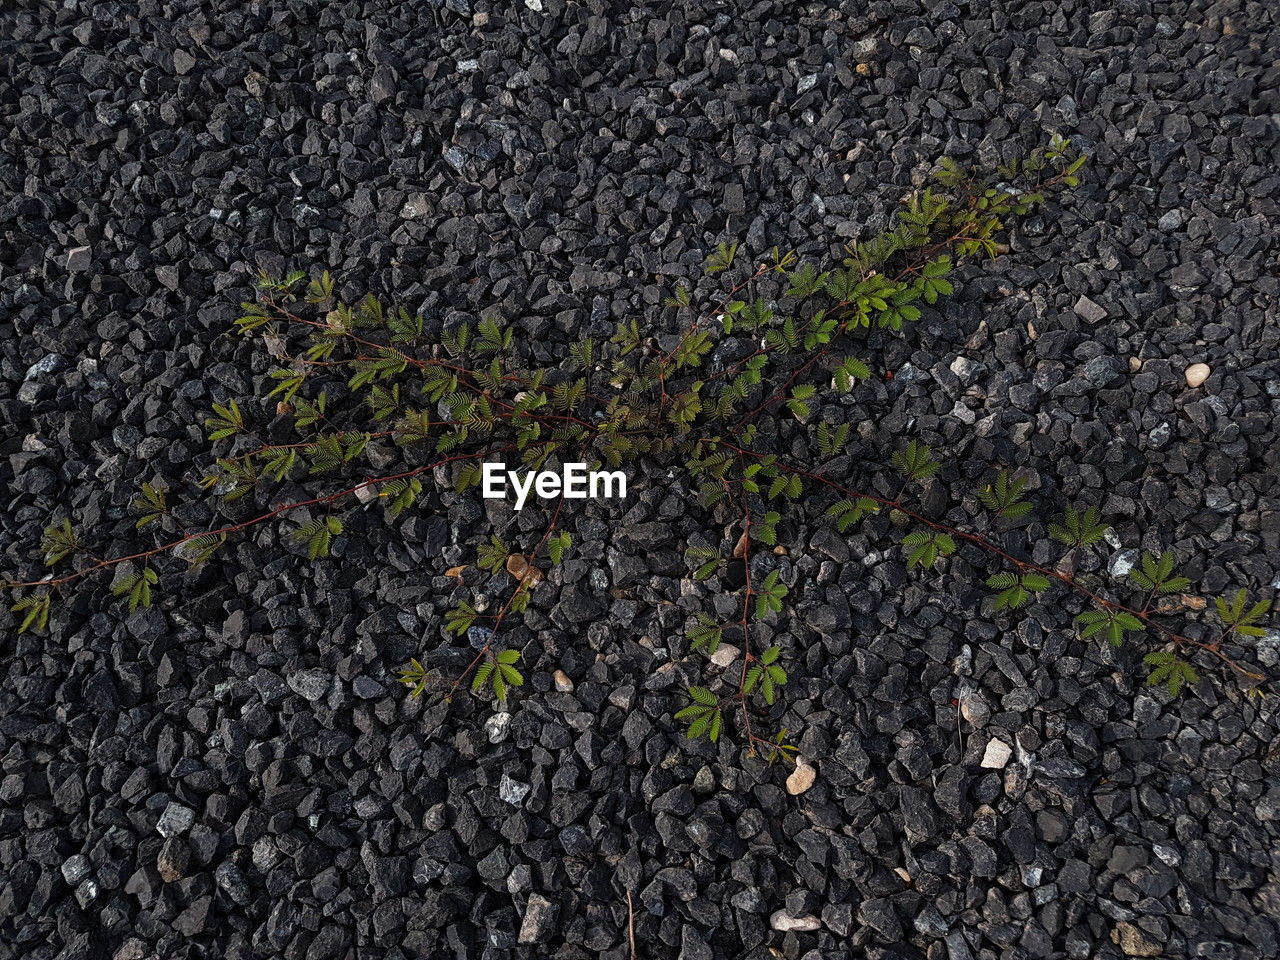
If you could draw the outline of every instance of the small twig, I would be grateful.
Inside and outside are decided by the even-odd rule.
[[[628,920],[627,934],[630,951],[630,960],[637,960],[638,955],[636,946],[634,920],[634,913],[631,890],[628,887],[627,894]]]

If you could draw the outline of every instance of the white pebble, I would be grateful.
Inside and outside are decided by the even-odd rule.
[[[1012,755],[1012,750],[1009,745],[997,739],[993,739],[988,742],[981,764],[984,769],[1004,769]]]
[[[809,932],[818,930],[822,924],[816,916],[808,915],[801,917],[792,917],[783,910],[779,910],[772,914],[770,920],[772,928],[777,931],[784,932],[794,931],[801,932]]]

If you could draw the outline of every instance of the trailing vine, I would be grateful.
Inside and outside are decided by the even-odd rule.
[[[685,553],[695,580],[709,580],[733,568],[741,573],[739,612],[726,622],[699,612],[688,626],[689,654],[722,659],[729,638],[737,648],[720,677],[688,688],[688,702],[674,711],[690,738],[716,741],[732,726],[750,751],[776,760],[795,756],[786,729],[769,729],[789,681],[786,649],[756,643],[752,626],[780,615],[792,587],[757,547],[776,548],[787,505],[808,494],[828,498],[822,514],[841,536],[868,522],[899,530],[904,565],[930,575],[962,549],[973,548],[1004,567],[985,579],[995,611],[1012,612],[1060,587],[1087,600],[1092,608],[1077,618],[1080,635],[1118,645],[1143,633],[1151,640],[1148,680],[1175,694],[1198,679],[1192,657],[1218,661],[1254,686],[1266,679],[1235,660],[1232,644],[1261,634],[1268,601],[1250,602],[1243,590],[1215,601],[1221,631],[1208,641],[1166,621],[1189,582],[1177,574],[1174,555],[1145,553],[1127,580],[1138,600],[1125,600],[1122,585],[1076,575],[1069,560],[1095,548],[1109,533],[1096,505],[1069,505],[1047,531],[1069,554],[1059,565],[1031,562],[1026,547],[1010,543],[1009,527],[1032,513],[1025,479],[1000,468],[974,496],[986,525],[970,529],[936,519],[911,499],[942,467],[927,444],[913,439],[891,455],[898,491],[828,475],[831,461],[851,446],[854,424],[815,417],[825,398],[853,391],[874,372],[866,350],[874,332],[896,334],[952,291],[958,264],[1003,253],[1002,231],[1057,189],[1075,187],[1085,158],[1056,136],[1048,146],[985,175],[944,159],[927,188],[911,193],[890,230],[847,247],[842,262],[825,267],[780,250],[745,265],[736,243],[721,244],[706,261],[705,274],[724,289],[708,309],[695,309],[693,291],[678,286],[664,306],[679,319],[679,332],[665,336],[636,316],[623,319],[608,342],[578,339],[555,367],[533,367],[514,327],[490,318],[449,327],[370,295],[344,300],[328,272],[259,278],[257,299],[243,305],[234,329],[261,340],[276,361],[257,402],[229,396],[212,404],[204,423],[215,461],[193,484],[227,521],[193,533],[178,525],[169,488],[145,481],[131,502],[140,544],[119,556],[93,558],[70,516],[53,520],[38,547],[50,574],[9,580],[17,630],[48,630],[55,621],[53,599],[95,575],[111,573],[109,589],[132,612],[162,599],[167,577],[211,560],[237,534],[272,520],[289,518],[285,542],[314,562],[323,562],[346,532],[342,510],[381,508],[393,518],[418,508],[428,486],[444,475],[460,494],[482,483],[483,463],[513,458],[530,471],[569,461],[621,469],[644,459],[683,468],[733,545],[689,544]],[[525,612],[541,581],[574,549],[560,498],[538,538],[521,549],[493,534],[476,560],[492,579],[509,578],[512,587],[494,612],[463,595],[445,615],[440,630],[470,640],[475,656],[452,677],[432,668],[431,650],[405,664],[399,676],[411,695],[452,697],[464,690],[503,703],[524,681],[520,650],[504,646],[503,626]],[[784,421],[795,425],[823,467],[780,452]],[[404,466],[386,475],[371,471],[392,443]],[[279,503],[277,490],[302,483],[312,495]]]

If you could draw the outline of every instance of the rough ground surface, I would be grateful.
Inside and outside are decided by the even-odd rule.
[[[1119,535],[1084,565],[1126,563],[1116,545],[1172,548],[1207,595],[1240,585],[1265,595],[1280,585],[1276,240],[1280,39],[1269,3],[943,3],[911,4],[488,2],[17,2],[0,13],[0,409],[4,568],[27,572],[41,528],[66,513],[108,554],[135,537],[125,504],[141,477],[184,491],[209,454],[197,425],[212,399],[253,395],[267,361],[224,332],[257,267],[325,265],[354,286],[395,292],[441,319],[499,308],[545,350],[628,316],[673,323],[656,305],[719,239],[820,248],[876,228],[927,165],[945,152],[989,158],[1065,133],[1096,155],[1080,190],[1018,231],[1011,256],[969,273],[956,299],[871,357],[897,375],[829,414],[869,423],[846,475],[859,480],[906,434],[933,442],[949,459],[933,497],[957,505],[996,461],[1033,470],[1044,513],[1070,499],[1101,504]],[[445,710],[405,701],[393,670],[441,644],[440,613],[459,589],[442,571],[472,559],[493,518],[515,538],[541,522],[456,497],[390,528],[372,511],[331,562],[306,564],[261,531],[189,581],[170,575],[160,607],[128,618],[101,587],[70,596],[47,637],[6,633],[0,681],[0,955],[19,957],[428,957],[625,957],[629,891],[640,958],[1275,958],[1280,950],[1280,794],[1274,699],[1250,699],[1220,671],[1175,702],[1140,687],[1140,644],[1115,652],[1074,638],[1075,601],[1059,594],[1015,617],[993,616],[976,587],[988,560],[962,554],[947,577],[908,578],[888,536],[832,538],[813,503],[786,526],[781,567],[794,601],[775,629],[793,665],[785,716],[818,775],[803,795],[729,742],[689,750],[670,721],[682,685],[705,669],[686,655],[683,624],[724,586],[688,582],[680,552],[692,533],[720,528],[657,468],[613,514],[597,505],[571,515],[578,558],[543,586],[515,641],[531,643],[532,681],[504,719],[472,701]],[[1276,675],[1280,635],[1238,651]],[[1187,388],[1183,369],[1201,361],[1213,371],[1202,388]],[[556,668],[575,689],[553,691]]]

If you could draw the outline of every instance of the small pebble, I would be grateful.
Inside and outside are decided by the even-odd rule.
[[[1012,750],[1009,745],[997,739],[992,739],[988,743],[980,765],[985,769],[1004,769],[1012,755]]]
[[[801,795],[812,787],[816,779],[816,769],[801,758],[797,758],[795,770],[787,777],[786,786],[789,795]]]
[[[771,915],[770,922],[773,929],[780,932],[810,932],[818,930],[821,925],[820,919],[812,915],[807,915],[799,917],[793,917],[784,910],[778,910]]]
[[[710,661],[715,665],[723,668],[729,666],[739,655],[739,648],[731,644],[721,643],[710,657]]]
[[[80,246],[68,250],[66,257],[66,269],[73,272],[81,272],[89,269],[92,258],[92,252],[90,246]]]
[[[980,694],[974,694],[962,698],[960,702],[960,709],[962,717],[971,724],[979,724],[985,722],[991,713],[990,707]]]
[[[158,821],[157,830],[161,836],[168,838],[183,833],[191,827],[195,820],[195,813],[189,808],[171,801],[166,807]]]
[[[1206,363],[1195,363],[1186,368],[1185,377],[1188,387],[1193,388],[1198,388],[1207,380],[1211,373],[1211,369]]]

